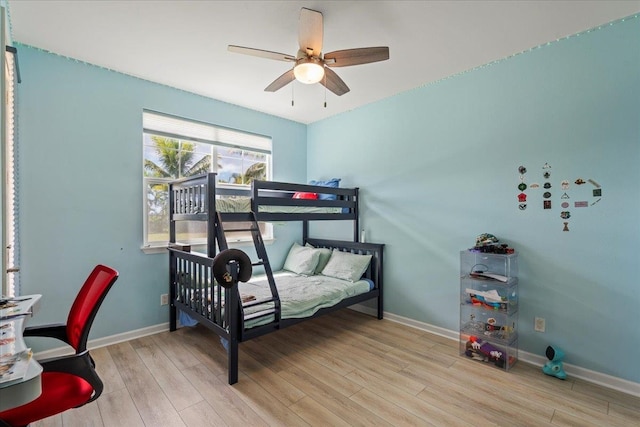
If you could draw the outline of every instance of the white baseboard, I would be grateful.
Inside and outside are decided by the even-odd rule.
[[[169,330],[169,322],[122,333],[88,341],[87,348],[94,349],[135,339]],[[48,350],[40,352],[34,354],[34,357],[39,360],[62,356],[73,353],[71,352],[68,346]]]
[[[570,376],[635,396],[640,397],[640,384],[573,365],[564,363],[565,372]],[[123,333],[88,341],[88,349],[94,349],[131,340],[169,330],[169,322],[160,324]],[[390,313],[384,312],[385,319],[453,340],[459,341],[459,332],[450,330]],[[519,350],[518,355],[519,361],[542,367],[547,361],[546,357]],[[35,353],[34,358],[43,359],[70,354],[67,346]],[[357,304],[349,308],[356,311],[373,316],[377,316],[377,309]]]
[[[638,397],[640,397],[640,384],[630,381],[566,363],[563,364],[565,370],[568,375],[577,378],[615,390]],[[459,331],[453,331],[386,312],[384,314],[385,319],[428,332],[437,335],[457,341],[459,340]],[[520,350],[518,350],[518,357],[519,361],[531,364],[535,366],[543,366],[547,361],[546,357]],[[357,306],[352,306],[354,310],[368,314],[376,315],[376,312],[367,307]]]

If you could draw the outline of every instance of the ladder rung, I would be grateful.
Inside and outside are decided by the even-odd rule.
[[[256,231],[256,229],[250,228],[248,229],[238,229],[224,230],[225,233],[238,232],[248,232],[248,231],[252,232]]]
[[[266,264],[262,261],[257,261],[257,262],[250,264],[253,266],[259,266],[264,265]]]
[[[268,309],[270,310],[266,310],[250,314],[250,315],[245,316],[244,320],[246,321],[262,317],[266,317],[266,316],[275,314],[276,310],[277,309]]]
[[[243,304],[243,308],[246,308],[258,305],[275,301],[275,298],[269,298],[265,299],[257,300],[250,301],[246,303]]]

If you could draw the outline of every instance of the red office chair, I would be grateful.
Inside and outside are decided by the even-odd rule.
[[[19,407],[0,412],[0,425],[25,426],[32,422],[84,405],[97,399],[103,391],[103,384],[95,370],[95,364],[86,347],[90,329],[98,310],[106,295],[119,276],[117,271],[104,265],[98,265],[93,270],[83,285],[72,306],[66,323],[25,328],[24,336],[52,337],[63,341],[74,348],[76,354],[40,361],[43,368],[42,379],[42,394],[35,400]]]

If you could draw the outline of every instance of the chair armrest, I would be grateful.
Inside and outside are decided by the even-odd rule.
[[[34,326],[25,328],[22,336],[29,337],[48,337],[57,339],[69,344],[65,324],[50,324],[48,325]]]
[[[84,379],[93,387],[94,393],[90,400],[85,403],[89,403],[98,398],[101,394],[104,387],[103,383],[94,368],[94,364],[88,350],[77,354],[59,357],[38,361],[43,368],[43,372],[59,372],[71,374]]]

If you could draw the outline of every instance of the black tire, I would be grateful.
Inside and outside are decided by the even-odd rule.
[[[233,260],[239,264],[238,281],[246,282],[251,278],[252,272],[252,264],[247,254],[240,250],[236,249],[228,249],[221,252],[214,257],[213,270],[214,277],[219,284],[226,288],[229,288],[233,286],[233,280],[227,269],[227,265]]]

